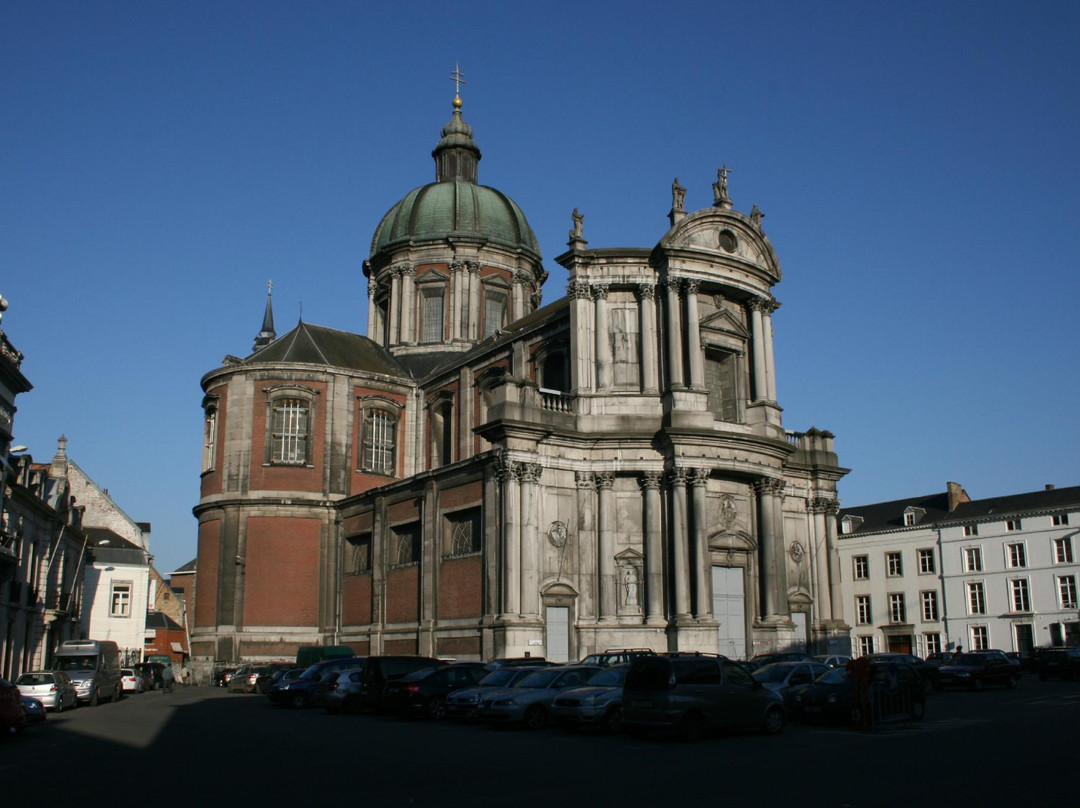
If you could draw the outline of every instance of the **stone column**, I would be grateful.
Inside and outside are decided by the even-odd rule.
[[[700,318],[698,306],[698,296],[699,282],[695,280],[688,280],[685,284],[685,291],[687,307],[686,320],[687,348],[690,373],[690,386],[696,390],[705,390],[704,365],[704,353],[701,342],[700,329]]]
[[[367,290],[368,295],[367,334],[368,338],[381,343],[381,334],[377,328],[375,298],[377,284],[374,275],[369,280]]]
[[[656,319],[655,300],[655,286],[651,284],[639,284],[637,291],[637,296],[639,301],[640,319],[641,326],[640,330],[643,392],[648,393],[657,393],[659,389],[658,377]]]
[[[467,308],[468,336],[469,341],[477,341],[480,337],[481,285],[480,279],[481,265],[476,261],[467,261],[466,265],[469,276],[469,302]]]
[[[691,619],[690,579],[688,537],[687,503],[686,490],[690,470],[686,468],[674,468],[671,472],[670,488],[672,528],[671,535],[673,547],[673,568],[671,577],[674,590],[674,603],[677,621]]]
[[[571,332],[576,338],[570,341],[576,352],[569,358],[571,364],[571,388],[576,393],[592,390],[592,370],[591,341],[588,337],[590,326],[589,310],[591,298],[591,291],[588,285],[582,282],[576,281],[568,284],[568,296],[570,300]]]
[[[402,304],[401,297],[401,276],[399,267],[396,267],[391,270],[391,289],[389,305],[390,314],[389,337],[388,341],[392,345],[397,344],[400,338],[399,323],[400,322],[399,313]]]
[[[766,303],[760,299],[754,299],[748,305],[751,316],[751,349],[753,365],[752,382],[752,393],[754,401],[768,400],[767,364],[766,353],[764,342],[765,338],[762,310]]]
[[[517,617],[520,613],[520,554],[521,540],[518,513],[520,505],[520,464],[504,456],[500,460],[503,515],[503,569],[504,592],[502,613],[508,617]]]
[[[660,491],[662,473],[653,471],[643,472],[639,482],[643,492],[644,515],[643,519],[645,547],[645,591],[646,621],[651,622],[661,621],[664,615],[663,570],[662,520]]]
[[[512,307],[509,313],[509,319],[512,323],[525,315],[525,306],[527,278],[524,273],[517,272],[513,275],[512,298]]]
[[[762,559],[761,581],[763,600],[763,615],[766,619],[779,616],[781,606],[786,606],[783,601],[786,597],[785,569],[783,565],[783,525],[779,518],[778,501],[782,493],[784,482],[777,478],[765,477],[753,483],[758,495],[760,519],[759,545]]]
[[[813,564],[815,583],[813,594],[815,599],[818,621],[831,620],[831,593],[829,588],[828,545],[825,523],[826,519],[825,512],[829,500],[819,497],[814,497],[809,504],[809,508],[813,521]]]
[[[598,562],[600,597],[600,617],[602,621],[615,620],[617,613],[617,588],[619,584],[616,577],[614,553],[615,541],[615,512],[613,490],[614,474],[610,472],[596,472],[594,476],[598,495],[597,515],[598,519]]]
[[[679,279],[669,277],[665,283],[667,321],[666,336],[668,353],[669,377],[669,388],[683,388],[683,365],[681,345],[683,339],[680,312],[679,289],[680,283]]]
[[[449,263],[451,292],[450,297],[450,337],[451,341],[465,338],[462,321],[463,297],[467,291],[467,275],[464,271],[464,266],[461,262],[456,261]]]
[[[597,616],[597,577],[596,566],[597,556],[595,532],[595,509],[596,485],[593,473],[588,471],[575,471],[575,483],[577,491],[578,577],[579,599],[579,617],[589,621],[595,621]]]
[[[607,284],[597,284],[592,286],[592,292],[594,301],[596,326],[595,330],[596,372],[597,390],[609,390],[612,385],[612,359],[610,327],[607,297],[609,288]]]
[[[402,292],[401,327],[400,342],[408,344],[415,344],[420,340],[415,324],[415,294],[416,290],[415,279],[415,267],[410,264],[405,264],[400,267]]]
[[[540,550],[538,524],[539,482],[543,468],[537,463],[522,463],[520,467],[521,471],[521,539],[520,554],[521,582],[520,586],[521,614],[528,617],[535,617],[539,615],[539,584]]]
[[[829,499],[825,507],[826,548],[828,555],[831,614],[832,620],[841,621],[845,619],[839,554],[837,547],[837,534],[836,515],[839,508],[838,502],[834,499]]]
[[[700,620],[712,620],[710,582],[711,566],[709,562],[708,539],[707,535],[708,529],[706,510],[706,500],[707,484],[711,471],[706,468],[694,468],[690,479],[693,515],[693,535],[694,555],[692,564],[695,589],[695,616]]]
[[[776,301],[770,301],[762,310],[762,323],[766,372],[766,398],[770,401],[777,402],[776,377],[773,347],[773,332],[771,318],[771,313],[780,306]]]

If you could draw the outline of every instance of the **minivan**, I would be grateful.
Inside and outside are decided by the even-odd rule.
[[[122,690],[118,644],[114,641],[78,640],[69,640],[62,643],[55,652],[52,669],[66,673],[76,688],[78,701],[87,703],[91,706],[96,706],[100,700],[119,701]]]

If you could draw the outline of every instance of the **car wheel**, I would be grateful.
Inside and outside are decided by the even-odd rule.
[[[765,713],[763,725],[764,732],[768,735],[775,735],[781,732],[785,724],[783,712],[777,707],[771,707]]]
[[[90,699],[89,705],[92,707],[98,706],[99,698],[96,688]]]
[[[1014,675],[1008,678],[1006,682],[1006,687],[1009,689],[1016,689],[1018,682],[1018,678]]]
[[[292,706],[297,709],[302,709],[307,707],[309,699],[307,694],[301,692],[292,696],[291,701]]]
[[[428,702],[426,708],[426,714],[429,719],[434,720],[443,720],[446,716],[446,709],[445,700],[439,697],[432,697]]]
[[[925,702],[919,701],[914,701],[911,706],[910,715],[911,719],[915,721],[922,721],[925,715]]]
[[[694,742],[699,740],[705,735],[705,722],[703,716],[697,713],[687,713],[679,721],[677,727],[677,735],[680,740],[686,742]]]
[[[621,706],[617,705],[609,709],[604,718],[603,726],[606,732],[613,734],[618,734],[622,732],[623,726],[623,718]]]
[[[54,713],[60,713],[64,710],[63,700],[62,696],[58,696],[54,708]]]
[[[543,728],[547,721],[547,716],[543,707],[539,705],[532,705],[526,709],[524,716],[524,724],[527,729],[532,730],[537,730]]]

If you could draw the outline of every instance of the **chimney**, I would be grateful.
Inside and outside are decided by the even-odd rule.
[[[959,504],[963,503],[970,502],[970,497],[959,483],[951,482],[947,482],[948,505],[948,509],[951,513]]]
[[[1044,490],[1049,491],[1056,489],[1054,484],[1047,484],[1044,486]]]

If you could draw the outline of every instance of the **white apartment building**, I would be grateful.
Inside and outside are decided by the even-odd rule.
[[[974,501],[954,482],[942,493],[840,510],[838,520],[842,596],[850,617],[853,653],[859,655],[879,651],[900,651],[925,656],[938,650],[995,648],[1022,653],[1035,646],[1080,644],[1080,614],[1077,609],[1077,586],[1080,575],[1076,546],[1080,525],[1080,486],[1060,489],[1049,486],[1042,491]]]

